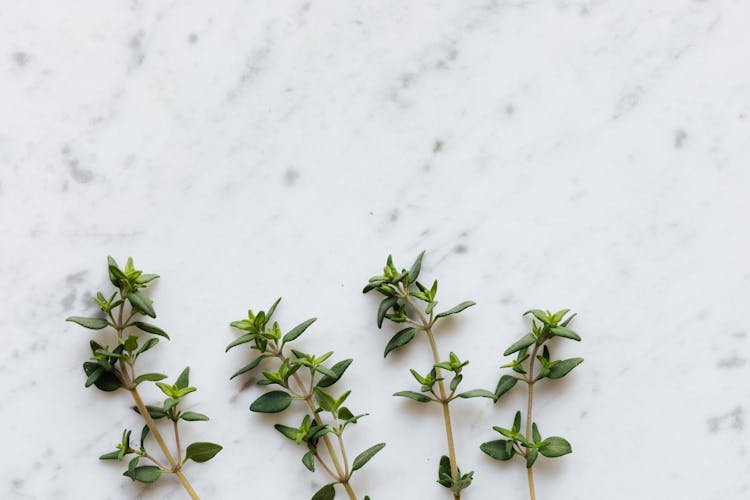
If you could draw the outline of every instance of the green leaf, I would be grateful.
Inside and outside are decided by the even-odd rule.
[[[377,316],[377,324],[380,329],[384,319],[389,310],[398,303],[398,297],[387,297],[379,304]]]
[[[414,283],[417,279],[421,270],[421,265],[422,261],[425,251],[422,251],[418,256],[413,265],[412,265],[408,274],[410,283]]]
[[[167,378],[167,376],[162,374],[156,373],[147,373],[138,376],[134,380],[134,385],[136,386],[144,381],[152,381],[156,382]]]
[[[275,413],[280,412],[288,408],[293,400],[293,397],[284,391],[272,391],[261,396],[250,405],[250,410],[254,412],[267,413]]]
[[[510,460],[515,453],[513,446],[513,441],[509,440],[494,440],[480,444],[480,450],[494,459],[502,461]]]
[[[139,291],[132,291],[127,294],[127,298],[135,309],[146,315],[155,319],[156,315],[153,307],[153,301],[148,297]]]
[[[506,356],[516,352],[528,347],[535,343],[537,339],[531,332],[517,341],[508,348],[502,355]]]
[[[314,472],[315,471],[314,454],[310,451],[309,451],[304,454],[302,458],[302,462],[305,466],[310,472]]]
[[[547,325],[549,324],[549,320],[547,315],[546,312],[538,309],[533,309],[525,312],[523,315],[524,316],[528,315],[530,313],[537,319],[546,325]]]
[[[409,343],[415,336],[417,332],[417,329],[413,327],[409,327],[402,330],[397,333],[391,338],[386,347],[384,353],[385,358],[390,352],[403,346]]]
[[[335,413],[338,408],[336,401],[331,395],[319,388],[315,386],[314,391],[315,398],[318,404],[323,410]]]
[[[164,337],[170,339],[167,333],[160,328],[150,324],[143,322],[138,321],[131,324],[141,330],[145,332]]]
[[[538,429],[537,423],[533,423],[532,428],[532,438],[535,444],[541,442],[542,440],[541,435]]]
[[[230,377],[230,380],[249,371],[257,367],[261,362],[264,359],[269,356],[266,354],[262,354],[253,360],[253,361],[236,372]]]
[[[141,347],[137,352],[136,354],[137,356],[147,351],[152,348],[159,342],[159,338],[149,338]]]
[[[106,392],[110,392],[119,389],[122,385],[118,378],[111,372],[103,371],[96,379],[93,383],[98,389]],[[84,362],[83,367],[85,374],[89,377],[96,371],[101,369],[101,367],[98,363],[92,362]]]
[[[483,389],[475,389],[458,394],[458,397],[465,398],[463,399],[470,398],[482,397],[489,398],[495,400],[495,394],[487,390]]]
[[[495,390],[495,398],[496,400],[500,399],[503,395],[512,389],[517,383],[519,379],[513,376],[509,375],[503,375],[500,379],[497,386]]]
[[[161,468],[154,466],[140,466],[130,470],[126,471],[123,475],[132,479],[132,480],[144,483],[152,483],[159,479],[162,473]]]
[[[521,425],[521,413],[522,412],[518,411],[515,413],[514,420],[512,430],[517,433],[520,431]]]
[[[251,341],[255,339],[257,335],[253,333],[248,333],[239,337],[233,341],[226,347],[225,352],[227,352],[234,347]]]
[[[535,462],[538,457],[539,453],[539,450],[535,448],[530,448],[528,454],[526,464],[526,468],[531,468]]]
[[[208,442],[197,442],[189,445],[186,450],[185,455],[185,460],[191,459],[192,460],[199,463],[205,462],[211,459],[222,450],[223,447],[217,444]]]
[[[438,483],[443,486],[447,488],[451,487],[453,483],[451,476],[451,467],[450,460],[448,456],[443,455],[439,461],[438,478]]]
[[[399,391],[401,392],[394,393],[393,396],[399,396],[404,397],[420,402],[424,403],[428,402],[433,401],[431,398],[423,394],[412,391]]]
[[[189,376],[190,368],[188,365],[181,373],[178,377],[174,385],[176,387],[180,389],[186,389],[189,385]]]
[[[120,458],[120,452],[121,451],[118,450],[104,454],[99,457],[100,460],[119,460]]]
[[[458,313],[476,304],[474,301],[465,301],[450,309],[446,311],[440,313],[435,316],[436,319],[441,318]]]
[[[334,486],[335,482],[324,486],[314,494],[311,500],[333,500],[335,497],[335,491]]]
[[[578,341],[581,341],[581,337],[577,333],[570,329],[562,326],[552,327],[551,330],[552,334],[559,337],[562,337]]]
[[[274,313],[278,305],[282,299],[279,297],[272,305],[268,310],[266,316],[269,320],[270,319]]]
[[[320,365],[315,367],[315,371],[329,378],[336,378],[337,374],[330,369],[322,365]]]
[[[318,387],[328,387],[332,385],[338,381],[353,361],[352,359],[345,359],[333,365],[330,370],[336,374],[336,377],[325,377],[320,380],[317,384]]]
[[[203,414],[195,412],[190,411],[186,411],[181,413],[180,418],[186,421],[208,421],[209,417]]]
[[[277,424],[273,427],[286,437],[291,440],[296,441],[299,433],[299,429],[281,424]]]
[[[282,342],[286,343],[294,340],[304,333],[304,332],[311,324],[315,322],[317,318],[312,318],[307,320],[296,326],[291,330],[282,338]]]
[[[583,358],[572,358],[563,360],[551,367],[547,378],[554,379],[558,379],[563,377],[584,361]]]
[[[151,405],[146,405],[146,408],[149,414],[153,419],[158,419],[163,418],[167,415],[164,409],[160,407]],[[140,414],[140,411],[137,406],[131,407],[136,413]]]
[[[572,449],[570,443],[562,437],[554,436],[547,438],[540,443],[539,448],[539,452],[546,457],[557,457],[572,453]]]
[[[66,321],[73,322],[78,324],[86,328],[94,330],[99,330],[106,327],[110,324],[106,319],[102,318],[90,318],[74,316],[66,318]]]
[[[352,466],[353,471],[357,470],[364,466],[368,461],[387,445],[384,443],[379,443],[369,448],[358,455],[354,460]]]
[[[85,383],[85,387],[87,388],[96,382],[104,372],[103,368],[99,367],[96,368],[87,378]]]

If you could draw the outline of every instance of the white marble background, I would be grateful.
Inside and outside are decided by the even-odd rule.
[[[367,278],[378,271],[390,251],[403,266],[426,248],[425,276],[440,277],[443,305],[471,298],[479,303],[439,336],[440,348],[470,359],[465,386],[493,387],[503,349],[527,328],[520,314],[529,307],[572,307],[584,342],[560,346],[560,356],[582,355],[587,361],[567,379],[542,391],[536,415],[543,432],[567,436],[575,454],[537,467],[538,498],[567,500],[676,499],[750,499],[748,291],[750,287],[750,125],[750,3],[742,0],[400,1],[45,2],[28,0],[0,5],[0,333],[0,427],[2,431],[0,499],[80,499],[185,498],[180,486],[169,478],[154,486],[132,486],[119,465],[96,460],[116,443],[123,426],[141,428],[125,394],[107,395],[84,388],[80,364],[87,358],[89,333],[62,319],[93,311],[90,295],[107,285],[104,256],[135,257],[138,265],[163,277],[153,291],[160,324],[174,339],[153,351],[146,365],[175,375],[188,363],[199,391],[187,400],[213,420],[191,425],[187,438],[220,441],[226,448],[214,461],[186,468],[203,499],[307,499],[325,479],[302,468],[299,450],[270,428],[274,421],[246,410],[260,388],[226,380],[248,357],[241,351],[223,352],[234,336],[226,324],[284,295],[279,317],[287,328],[312,315],[320,319],[301,341],[304,347],[356,359],[342,383],[352,388],[351,407],[372,413],[349,433],[350,450],[359,450],[383,439],[389,446],[356,478],[354,487],[378,500],[403,498],[448,499],[447,492],[435,484],[436,460],[444,449],[440,415],[390,397],[392,392],[413,387],[407,369],[430,364],[424,342],[384,361],[381,354],[389,332],[378,332],[374,321],[375,299],[359,292]],[[526,494],[523,466],[494,463],[476,448],[494,436],[490,426],[507,424],[522,395],[494,408],[485,399],[456,402],[459,462],[477,475],[464,500],[523,499]]]

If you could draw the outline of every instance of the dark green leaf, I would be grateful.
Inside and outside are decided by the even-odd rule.
[[[162,473],[161,468],[154,466],[140,466],[130,470],[126,471],[123,475],[132,479],[132,480],[144,483],[152,483],[159,479]]]
[[[315,470],[314,455],[311,451],[309,451],[304,454],[302,458],[302,462],[305,466],[310,472],[314,472]]]
[[[527,311],[522,315],[527,316],[530,312],[534,317],[540,321],[545,324],[549,324],[549,320],[547,316],[546,312],[538,309],[533,309],[528,311]]]
[[[339,380],[344,373],[353,361],[352,359],[345,359],[335,364],[330,368],[332,372],[336,373],[337,377],[325,377],[320,380],[317,384],[318,387],[328,387],[332,385]]]
[[[335,491],[334,486],[335,482],[324,486],[314,494],[311,500],[333,500],[335,497]]]
[[[551,367],[548,375],[547,376],[551,379],[558,379],[563,377],[584,361],[583,358],[572,358],[563,360]]]
[[[186,450],[185,455],[185,460],[191,459],[192,460],[200,463],[205,462],[211,459],[222,450],[223,447],[217,444],[208,442],[197,442],[189,445]]]
[[[74,316],[66,318],[66,321],[73,322],[78,324],[86,328],[94,330],[99,330],[106,327],[110,324],[106,319],[102,318],[90,318]]]
[[[103,368],[99,367],[96,368],[87,378],[85,383],[85,387],[88,387],[95,383],[100,377],[104,372]]]
[[[282,338],[282,342],[286,343],[294,340],[304,333],[304,332],[310,325],[316,321],[316,318],[312,318],[307,320],[296,326],[291,330]]]
[[[107,257],[108,264],[108,268],[109,276],[110,280],[115,287],[120,288],[120,284],[119,281],[120,277],[125,277],[123,273],[120,271],[116,261],[110,256]],[[113,272],[113,268],[117,271],[117,276]]]
[[[384,319],[389,310],[398,303],[398,297],[386,297],[379,305],[377,316],[377,324],[380,329]]]
[[[536,423],[533,423],[532,428],[532,438],[535,444],[541,442],[542,440],[541,435],[539,431]]]
[[[265,354],[261,354],[261,355],[254,359],[253,361],[236,372],[230,377],[230,380],[249,371],[253,369],[259,365],[263,359],[269,356]]]
[[[521,413],[522,412],[518,411],[515,413],[513,426],[512,428],[513,432],[519,432],[521,427]]]
[[[146,408],[149,414],[152,418],[157,419],[163,418],[167,415],[164,409],[160,407],[151,405],[146,405]],[[137,406],[131,407],[136,413],[140,414],[140,411]]]
[[[134,383],[137,387],[137,385],[144,381],[159,381],[168,377],[162,374],[154,373],[147,373],[138,376],[134,379]]]
[[[299,433],[299,429],[292,427],[280,424],[275,424],[274,428],[286,437],[296,442],[298,433]]]
[[[337,376],[336,372],[334,372],[330,369],[322,365],[320,365],[315,367],[315,371],[316,371],[329,378],[336,378]]]
[[[119,389],[122,385],[118,378],[111,372],[103,371],[96,379],[93,383],[99,389],[106,392],[110,392]],[[97,370],[101,369],[101,367],[98,363],[92,362],[87,362],[83,363],[84,373],[89,377]]]
[[[181,419],[187,421],[208,421],[209,417],[203,414],[195,412],[189,411],[184,411],[180,416]]]
[[[315,386],[314,392],[315,398],[318,404],[323,410],[328,411],[333,413],[337,411],[337,404],[335,399],[331,395],[319,388]]]
[[[438,483],[447,488],[451,487],[453,483],[451,476],[451,467],[450,460],[448,456],[443,455],[439,461],[438,478]]]
[[[132,325],[141,330],[145,332],[164,337],[169,339],[168,334],[160,328],[150,324],[144,322],[136,321]]]
[[[352,470],[357,470],[364,466],[369,460],[387,445],[384,443],[379,443],[369,448],[358,455],[354,460],[352,466]]]
[[[513,441],[509,440],[494,440],[480,444],[480,450],[494,459],[504,461],[511,459],[515,452],[513,445]]]
[[[536,338],[531,332],[517,341],[502,353],[506,356],[521,350],[528,347],[536,342]]]
[[[409,327],[400,331],[393,336],[388,343],[385,349],[384,354],[385,358],[390,352],[403,346],[409,343],[415,336],[417,332],[417,329],[413,327]]]
[[[539,453],[539,450],[535,448],[530,448],[528,454],[526,464],[526,468],[531,468],[535,462],[538,457]]]
[[[571,453],[572,449],[570,443],[562,437],[554,436],[547,438],[539,444],[539,452],[546,457],[559,457]]]
[[[476,304],[474,301],[465,301],[450,309],[446,311],[440,313],[435,316],[435,318],[440,318],[448,316],[454,314],[458,313]]]
[[[252,333],[248,333],[239,337],[232,342],[226,347],[225,352],[227,352],[234,347],[251,341],[256,338],[256,334]]]
[[[395,396],[399,396],[404,397],[420,402],[424,403],[428,402],[433,401],[431,398],[423,394],[411,391],[400,391],[392,395]]]
[[[186,367],[181,373],[178,377],[174,385],[176,387],[180,389],[186,389],[189,385],[189,376],[190,368]]]
[[[99,457],[100,460],[119,460],[120,458],[120,452],[121,451],[118,450],[104,454]]]
[[[495,396],[496,400],[500,399],[503,395],[509,391],[515,386],[518,381],[516,377],[509,375],[503,375],[500,379],[496,388],[495,392]]]
[[[139,355],[154,347],[159,341],[159,339],[157,338],[149,338],[141,347],[137,352],[136,355]]]
[[[148,297],[139,291],[132,291],[128,293],[127,298],[135,309],[146,315],[155,319],[156,315],[153,307],[153,301]]]
[[[408,274],[410,283],[414,283],[417,279],[421,270],[421,265],[422,261],[425,251],[422,251],[418,256],[413,265],[412,265]]]
[[[268,310],[266,316],[269,320],[271,318],[275,311],[275,310],[282,299],[279,297],[272,305]]]
[[[471,398],[482,397],[489,398],[495,400],[495,394],[487,390],[483,389],[475,389],[458,394],[458,397],[465,398]]]
[[[578,341],[581,341],[581,337],[577,333],[570,329],[566,327],[559,326],[551,328],[551,332],[556,336],[562,337]]]
[[[250,407],[250,411],[265,413],[275,413],[280,412],[288,408],[293,400],[293,397],[284,391],[272,391],[261,396],[252,403]]]

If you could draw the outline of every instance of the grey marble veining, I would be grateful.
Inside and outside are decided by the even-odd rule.
[[[346,376],[353,408],[372,413],[348,434],[352,451],[383,440],[389,445],[355,480],[356,489],[377,499],[448,497],[434,481],[443,445],[440,416],[389,396],[412,385],[407,368],[429,366],[427,346],[417,344],[385,361],[381,354],[389,335],[374,326],[375,300],[359,292],[390,251],[404,265],[426,248],[424,275],[440,278],[443,305],[473,298],[478,303],[439,335],[440,347],[472,360],[465,373],[466,386],[492,387],[498,378],[502,350],[527,329],[521,313],[531,307],[572,307],[583,344],[558,346],[559,356],[583,355],[587,361],[565,380],[542,391],[535,416],[544,432],[569,437],[575,454],[537,466],[538,497],[571,500],[671,499],[740,500],[750,497],[750,339],[745,318],[750,286],[750,196],[750,61],[747,57],[750,4],[739,0],[685,1],[438,1],[136,2],[16,2],[0,8],[0,295],[3,348],[0,352],[0,416],[4,449],[0,472],[0,499],[70,499],[185,498],[178,484],[167,477],[154,486],[134,486],[120,475],[122,467],[95,459],[117,443],[122,427],[141,428],[126,396],[84,389],[80,364],[87,358],[89,334],[62,319],[94,310],[89,297],[106,286],[105,256],[134,257],[138,266],[163,276],[153,291],[159,322],[173,337],[144,360],[145,368],[176,375],[188,363],[198,390],[187,402],[213,419],[188,426],[186,439],[212,439],[226,448],[214,461],[185,470],[204,499],[308,498],[326,479],[301,467],[300,451],[271,429],[271,420],[247,411],[260,389],[244,380],[227,381],[248,355],[223,349],[234,337],[227,323],[284,296],[279,316],[287,328],[313,315],[319,318],[301,344],[356,359]],[[523,467],[492,462],[477,449],[523,402],[520,394],[495,407],[484,400],[457,401],[455,412],[460,465],[477,473],[464,499],[525,498]]]

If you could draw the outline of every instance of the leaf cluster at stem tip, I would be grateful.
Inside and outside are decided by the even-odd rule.
[[[231,326],[242,333],[226,347],[227,351],[242,345],[248,345],[252,354],[252,360],[229,377],[234,378],[260,368],[262,364],[273,366],[261,372],[262,378],[258,381],[258,385],[270,385],[278,387],[261,395],[250,406],[250,411],[262,413],[279,413],[284,411],[296,401],[306,405],[308,412],[298,425],[275,424],[274,428],[284,436],[305,448],[301,460],[304,466],[313,473],[318,465],[334,482],[327,484],[313,495],[313,500],[332,499],[336,492],[335,485],[342,485],[351,499],[355,497],[350,482],[354,472],[360,469],[373,457],[385,447],[384,443],[376,444],[357,455],[350,464],[343,439],[345,430],[368,414],[354,414],[345,404],[352,391],[335,394],[329,388],[339,381],[352,362],[350,358],[330,364],[334,352],[308,353],[289,346],[302,336],[317,319],[311,318],[284,332],[277,321],[271,321],[281,299],[277,299],[267,311],[248,311],[247,317],[233,322]]]
[[[181,469],[186,461],[203,462],[211,459],[222,449],[220,445],[208,442],[198,442],[188,445],[183,452],[179,437],[179,422],[184,421],[205,421],[209,419],[206,415],[193,411],[183,411],[180,407],[183,398],[197,389],[189,385],[189,367],[185,368],[173,384],[162,382],[167,376],[160,373],[138,373],[136,363],[141,356],[155,347],[161,338],[169,339],[169,335],[159,327],[141,320],[140,316],[157,317],[152,300],[144,291],[159,275],[144,273],[136,268],[131,257],[122,269],[112,257],[107,258],[108,277],[115,290],[108,293],[98,292],[93,299],[100,312],[95,317],[71,316],[66,320],[95,331],[110,329],[113,334],[111,342],[102,344],[90,339],[91,358],[82,365],[86,376],[85,387],[93,386],[107,392],[124,389],[130,393],[135,403],[134,410],[143,416],[145,422],[136,446],[131,443],[131,430],[125,428],[115,450],[100,456],[104,460],[121,460],[132,454],[124,475],[132,480],[147,483],[155,482],[165,473],[176,473],[191,498],[198,498]],[[159,405],[145,405],[140,397],[139,388],[146,382],[152,382],[167,398]],[[169,450],[155,422],[161,419],[169,420],[175,436],[176,453]],[[152,435],[163,455],[158,459],[149,449],[148,436]]]

